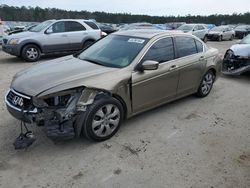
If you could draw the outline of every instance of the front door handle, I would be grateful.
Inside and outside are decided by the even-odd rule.
[[[199,58],[199,61],[203,61],[205,58],[206,57],[202,56]]]
[[[180,67],[176,65],[172,65],[169,70],[170,70],[170,71],[178,68]]]

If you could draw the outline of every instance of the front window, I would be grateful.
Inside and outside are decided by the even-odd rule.
[[[114,35],[110,35],[106,37],[95,43],[91,46],[82,52],[78,57],[80,59],[105,66],[114,67],[120,68],[128,66],[138,54],[148,41],[148,39],[134,37],[124,36]]]
[[[168,37],[170,38],[165,38],[158,41],[152,45],[146,54],[143,58],[142,61],[143,62],[147,60],[151,60],[156,61],[160,63],[166,62],[174,59],[175,56],[174,51],[173,41],[172,38]]]
[[[29,30],[29,31],[34,32],[39,32],[43,30],[49,26],[49,25],[53,23],[53,21],[47,21],[43,22],[34,27]]]

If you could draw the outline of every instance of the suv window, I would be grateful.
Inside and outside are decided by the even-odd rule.
[[[198,25],[198,30],[204,30],[205,29],[202,25]]]
[[[196,25],[193,30],[196,31],[198,30],[198,26]]]
[[[65,22],[61,21],[59,22],[57,22],[52,25],[48,30],[52,30],[53,33],[58,33],[65,32]]]
[[[81,24],[77,22],[73,21],[67,21],[66,24],[66,31],[68,32],[79,31],[83,31],[87,29]]]
[[[197,51],[196,44],[194,39],[190,37],[186,37],[180,36],[181,37],[176,37],[175,39],[177,47],[178,56],[179,58],[182,57],[191,55],[197,53]]]
[[[197,50],[198,53],[203,52],[203,45],[200,41],[196,40],[195,39]]]
[[[142,62],[147,60],[151,60],[156,61],[160,63],[175,59],[174,58],[174,49],[173,42],[172,38],[168,37],[168,38],[161,39],[153,44],[147,52],[143,58]]]
[[[99,30],[98,26],[93,22],[91,21],[84,21],[85,25],[86,24],[90,27],[95,30]]]

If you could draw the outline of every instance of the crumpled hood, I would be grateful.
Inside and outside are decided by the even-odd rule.
[[[236,56],[250,57],[250,44],[237,44],[235,45],[234,45],[230,48],[234,53]]]
[[[32,36],[33,35],[37,34],[37,32],[33,32],[25,31],[24,32],[16,33],[10,35],[6,37],[5,38],[9,40],[10,39],[15,38],[20,39]]]
[[[119,74],[120,69],[107,67],[95,64],[85,61],[79,59],[72,56],[67,56],[65,57],[59,58],[48,62],[39,64],[31,67],[16,74],[13,79],[11,86],[13,88],[17,91],[27,95],[34,96],[40,96],[44,91],[47,95],[46,91],[50,90],[57,91],[52,89],[58,87],[58,91],[63,90],[81,86],[89,86],[98,88],[104,86],[104,82],[113,83],[110,80],[117,78]]]

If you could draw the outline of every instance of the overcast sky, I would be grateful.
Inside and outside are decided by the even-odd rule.
[[[39,6],[43,8],[57,8],[69,10],[83,10],[92,11],[102,11],[114,13],[122,13],[141,14],[156,15],[160,16],[169,15],[185,15],[189,14],[194,15],[202,15],[221,14],[244,13],[250,11],[250,0],[174,0],[170,1],[164,0],[81,0],[17,0],[0,0],[0,4],[6,4],[10,6]]]

